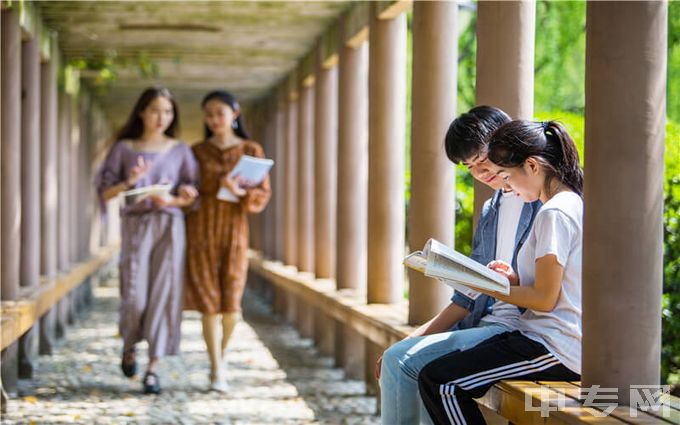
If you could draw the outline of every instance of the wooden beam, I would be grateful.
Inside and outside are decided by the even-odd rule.
[[[340,28],[340,23],[336,22],[319,38],[317,50],[318,59],[324,68],[329,69],[336,65],[338,61],[338,47]]]
[[[356,47],[363,42],[368,40],[368,30],[371,14],[370,2],[357,2],[353,7],[344,14],[340,20],[340,42],[352,47]]]
[[[400,15],[400,14],[411,10],[413,6],[413,0],[398,0],[394,1],[380,1],[374,2],[375,10],[377,15],[379,19],[393,19]]]
[[[298,68],[298,72],[299,84],[305,87],[309,87],[314,85],[315,75],[315,68],[317,52],[318,45],[309,52],[300,60]]]
[[[285,265],[279,262],[263,260],[260,254],[250,251],[250,269],[286,292],[292,294],[304,302],[319,309],[340,322],[349,326],[362,335],[381,347],[386,348],[407,336],[414,328],[406,325],[407,311],[407,305],[366,304],[365,295],[350,289],[336,291],[334,281],[330,279],[315,279],[311,273],[299,273],[295,267]]]
[[[33,2],[27,1],[19,1],[18,5],[20,16],[20,27],[22,34],[22,39],[29,39],[34,37],[39,32],[39,23],[37,19],[36,11]]]
[[[0,350],[5,349],[27,331],[44,314],[62,298],[80,285],[89,277],[110,261],[118,251],[119,247],[114,245],[102,248],[88,260],[77,265],[68,272],[54,279],[45,281],[28,296],[16,301],[3,301],[0,305],[0,320],[2,327],[0,334]]]

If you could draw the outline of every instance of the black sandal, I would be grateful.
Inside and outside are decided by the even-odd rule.
[[[128,363],[126,361],[126,357],[130,354],[135,354],[135,349],[133,348],[123,352],[121,364],[121,368],[125,376],[130,378],[136,375],[137,371],[137,367],[136,358],[133,357],[133,361]]]
[[[144,390],[144,394],[160,394],[161,392],[160,382],[157,375],[153,372],[147,371],[144,377],[143,382]]]

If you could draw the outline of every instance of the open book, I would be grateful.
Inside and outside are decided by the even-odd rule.
[[[155,195],[163,197],[168,196],[172,188],[172,184],[157,184],[153,185],[145,186],[121,192],[119,194],[121,202],[121,207],[129,206],[137,203],[150,196]]]
[[[461,285],[475,289],[483,289],[507,295],[511,289],[507,278],[434,239],[429,239],[422,251],[415,251],[404,258],[404,264],[408,267],[421,272],[427,276],[436,278],[458,290]],[[464,293],[469,292],[468,288],[462,288]]]
[[[237,175],[242,178],[252,182],[252,188],[258,185],[264,180],[274,163],[273,160],[265,158],[260,158],[247,155],[243,155],[229,175],[232,178]],[[221,187],[217,194],[217,199],[230,202],[239,202],[239,198],[228,189],[224,187]]]

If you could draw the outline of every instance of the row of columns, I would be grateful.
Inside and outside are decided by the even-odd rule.
[[[60,273],[68,272],[75,264],[89,256],[94,204],[91,165],[91,151],[86,149],[91,134],[79,134],[79,122],[96,122],[94,108],[87,108],[81,116],[76,112],[76,99],[73,94],[58,89],[59,60],[55,41],[50,34],[50,58],[44,58],[41,51],[42,42],[38,30],[32,31],[22,28],[20,12],[16,6],[2,10],[1,83],[2,87],[1,108],[1,152],[0,161],[1,179],[0,272],[1,282],[0,299],[4,302],[28,298]],[[32,378],[38,354],[51,354],[56,340],[73,321],[78,310],[88,297],[88,284],[58,302],[16,342],[2,351],[2,387],[10,395],[16,392],[17,378]]]
[[[284,144],[276,156],[283,199],[273,204],[274,241],[262,247],[266,255],[321,278],[333,277],[338,290],[353,290],[366,295],[367,303],[398,303],[403,299],[404,211],[404,139],[406,48],[406,19],[403,14],[381,20],[376,11],[370,21],[368,43],[340,43],[337,72],[317,65],[314,86],[309,75],[295,76],[279,92],[273,114],[277,145]],[[663,188],[663,149],[666,57],[667,7],[666,2],[631,2],[616,4],[591,2],[587,5],[588,37],[586,77],[586,167],[583,291],[583,382],[620,388],[620,401],[627,401],[629,384],[657,384],[659,375]],[[421,247],[430,236],[454,245],[454,171],[440,147],[449,123],[456,116],[457,8],[456,2],[413,2],[412,179],[408,242],[412,250]],[[517,119],[533,118],[535,2],[477,2],[477,103],[498,106]],[[409,322],[415,325],[431,318],[450,298],[447,288],[418,274],[410,273]],[[357,352],[373,357],[378,351],[342,323],[334,324],[336,363],[357,371]],[[309,310],[289,293],[275,295],[275,308],[300,326],[303,335],[312,336]],[[492,193],[475,182],[475,217]],[[317,327],[325,329],[323,312],[314,312]],[[611,175],[621,169],[629,171],[615,180]],[[612,271],[612,261],[629,266]],[[337,150],[337,162],[329,161],[330,153]],[[625,334],[615,331],[623,326],[628,330]]]

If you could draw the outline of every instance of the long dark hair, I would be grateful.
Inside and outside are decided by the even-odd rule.
[[[126,123],[117,134],[116,139],[118,141],[125,139],[130,139],[135,140],[142,136],[144,131],[144,125],[140,115],[148,106],[152,101],[158,97],[163,97],[172,103],[173,111],[173,119],[171,123],[164,133],[169,137],[174,138],[175,134],[179,132],[179,111],[175,100],[169,90],[163,87],[149,87],[140,96],[135,105]]]
[[[500,166],[509,168],[522,166],[525,160],[530,157],[535,157],[544,169],[547,176],[545,188],[548,192],[552,179],[557,179],[582,196],[583,188],[583,172],[580,165],[577,149],[573,140],[563,125],[555,121],[536,122],[517,120],[506,124],[499,128],[493,135],[489,144],[488,158],[494,163]]]
[[[491,106],[481,105],[473,108],[467,112],[462,114],[451,123],[445,137],[444,145],[446,154],[450,161],[457,164],[469,159],[470,157],[486,152],[487,147],[490,136],[502,125],[511,121],[510,117],[503,111]]]
[[[210,100],[217,100],[227,105],[236,113],[238,113],[233,125],[233,130],[236,135],[243,139],[250,139],[243,123],[242,115],[240,112],[240,107],[235,97],[229,92],[222,90],[216,90],[207,94],[201,102],[201,106],[204,107]],[[204,124],[205,139],[212,137],[213,133],[208,126]]]

